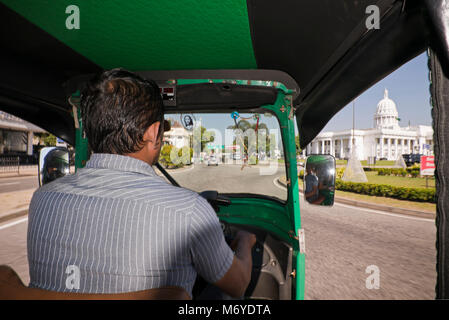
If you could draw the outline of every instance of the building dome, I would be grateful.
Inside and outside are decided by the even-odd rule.
[[[380,100],[377,106],[376,112],[374,116],[374,123],[376,128],[394,129],[399,128],[399,120],[395,102],[388,97],[388,91],[389,90],[385,89],[384,94],[384,99]]]

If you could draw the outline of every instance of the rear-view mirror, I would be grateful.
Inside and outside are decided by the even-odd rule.
[[[38,177],[39,179],[39,187],[54,180],[58,178],[70,174],[69,159],[69,150],[64,147],[46,147],[41,149],[39,157],[39,167],[38,165],[39,173]]]
[[[310,204],[328,206],[332,206],[334,202],[335,190],[335,181],[336,169],[335,158],[330,155],[312,155],[307,157],[304,169],[304,175],[303,179],[304,183],[304,196],[306,201]]]

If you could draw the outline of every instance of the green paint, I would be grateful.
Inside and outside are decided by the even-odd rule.
[[[298,230],[301,229],[301,225],[299,199],[298,178],[296,155],[295,130],[294,118],[291,113],[292,109],[292,102],[291,95],[285,95],[284,91],[279,91],[277,99],[273,106],[264,106],[265,108],[270,109],[275,113],[280,122],[281,132],[283,142],[286,165],[286,175],[291,184],[288,187],[288,195],[286,208],[290,222],[290,226],[294,236],[298,236]],[[300,300],[304,300],[305,274],[305,259],[304,254],[299,252],[299,244],[296,239],[293,248],[294,249],[293,260],[293,270],[296,270],[295,285],[293,296]]]
[[[81,117],[81,111],[79,105],[80,93],[78,90],[76,93],[72,94],[71,99],[72,103],[76,106],[76,110],[78,122],[78,128],[75,129],[75,151],[76,149],[75,156],[75,169],[77,170],[84,167],[88,159],[88,140],[85,136],[83,130],[83,125]],[[74,116],[73,111],[71,116]]]
[[[117,67],[122,67],[131,70],[221,69],[257,68],[250,33],[246,0],[208,1],[192,0],[188,1],[182,0],[160,1],[134,0],[123,1],[119,0],[98,1],[84,0],[0,0],[4,4],[93,62],[106,69]],[[80,13],[80,29],[66,29],[66,19],[71,15],[65,11],[69,5],[78,5]]]
[[[294,247],[297,246],[297,241],[289,236],[289,231],[292,230],[291,225],[286,206],[276,202],[264,199],[248,198],[232,198],[232,204],[229,206],[221,208],[218,214],[219,218],[230,223],[243,224],[256,226],[268,230],[290,244]]]

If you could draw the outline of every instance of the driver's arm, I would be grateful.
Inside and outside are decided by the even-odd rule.
[[[226,242],[217,215],[208,202],[203,197],[198,197],[191,216],[190,237],[190,249],[194,267],[204,280],[216,286],[229,295],[236,297],[242,297],[249,283],[251,274],[252,262],[251,249],[255,242],[255,236],[246,232],[238,232],[232,245],[235,250],[235,255]]]
[[[244,231],[239,231],[236,236],[236,237],[231,245],[231,248],[235,249],[235,255],[231,266],[224,276],[214,284],[216,286],[233,297],[242,297],[251,280],[252,260],[251,250],[256,241],[255,235]]]
[[[308,198],[313,196],[317,194],[318,189],[316,185],[313,185],[312,190],[308,192],[305,193],[305,197]]]

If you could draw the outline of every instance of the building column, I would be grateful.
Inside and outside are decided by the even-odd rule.
[[[387,159],[390,160],[391,158],[391,138],[388,138],[388,152]]]
[[[383,157],[384,141],[384,139],[382,135],[380,138],[380,155],[379,159]]]
[[[32,155],[33,153],[33,139],[34,135],[32,131],[29,131],[27,134],[27,155]]]
[[[397,159],[399,157],[398,146],[398,138],[396,138],[395,141],[394,145],[395,147],[395,158]]]
[[[343,144],[344,140],[342,139],[340,139],[340,158],[344,158],[343,153],[344,153]]]
[[[418,139],[419,143],[419,148],[420,152],[419,152],[420,154],[424,154],[424,144],[428,143],[427,142],[425,138],[420,138]]]
[[[321,141],[321,147],[320,145],[321,149],[319,150],[322,150],[318,153],[323,154],[324,152],[324,140]]]

